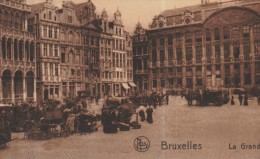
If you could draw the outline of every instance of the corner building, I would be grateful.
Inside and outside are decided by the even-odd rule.
[[[16,102],[19,103],[24,101],[29,102],[36,102],[36,50],[36,46],[35,35],[31,29],[32,24],[28,20],[31,11],[31,7],[27,5],[25,0],[1,0],[0,3],[0,43],[0,72],[1,70],[0,79],[0,97],[1,103],[7,104]]]
[[[140,25],[137,25],[134,37],[134,63],[138,65],[134,69],[135,77],[141,76],[145,81],[147,80],[149,90],[156,90],[158,91],[181,87],[188,88],[193,88],[240,86],[250,88],[260,84],[260,10],[260,0],[235,0],[226,2],[214,2],[204,1],[200,4],[166,11],[159,15],[154,17],[152,22],[147,30],[143,29]],[[140,28],[144,30],[148,40],[148,52],[149,56],[148,63],[139,61],[145,59],[145,51],[138,46],[144,43],[140,38],[144,31],[140,32]],[[135,78],[139,90],[143,91],[145,82],[141,83]],[[137,72],[145,72],[147,65],[149,72],[149,76]]]

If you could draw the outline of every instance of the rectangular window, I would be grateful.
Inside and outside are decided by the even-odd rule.
[[[160,41],[160,46],[164,46],[164,38],[161,38]]]
[[[45,42],[44,44],[44,49],[43,53],[44,51],[44,56],[48,56],[48,48],[47,50],[48,46]]]
[[[61,53],[61,63],[65,63],[65,58],[66,60],[65,56],[65,53]]]
[[[52,12],[49,12],[49,20],[53,19],[52,18]]]
[[[243,29],[243,36],[244,38],[248,38],[249,36],[249,26],[244,26]]]
[[[53,32],[52,34],[53,29],[50,25],[49,27],[49,38],[52,38],[53,36]]]
[[[43,37],[47,37],[47,26],[43,26]]]
[[[47,76],[48,74],[48,65],[45,61],[44,66],[44,75]]]
[[[58,67],[58,63],[55,63],[55,76],[58,76],[59,74],[59,72],[58,69],[59,71]]]
[[[53,45],[51,44],[49,44],[49,56],[53,56]]]
[[[68,23],[72,23],[73,19],[72,18],[72,12],[70,10],[68,13]]]
[[[172,45],[173,43],[173,38],[170,34],[168,37],[168,45]]]
[[[54,29],[54,38],[57,39],[58,39],[58,28],[56,26]]]
[[[75,59],[75,61],[76,59],[75,64],[80,64],[80,56],[78,55],[76,55]]]
[[[255,45],[255,55],[258,56],[260,55],[260,42],[256,42]]]
[[[50,76],[53,76],[53,63],[50,63]]]
[[[55,51],[54,49],[55,53],[55,57],[58,57],[58,45],[55,45]]]

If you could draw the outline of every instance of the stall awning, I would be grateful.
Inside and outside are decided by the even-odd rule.
[[[127,90],[130,89],[130,88],[127,83],[122,83],[122,86],[125,87],[123,88]]]
[[[133,82],[129,82],[129,85],[132,87],[136,87],[136,86]]]

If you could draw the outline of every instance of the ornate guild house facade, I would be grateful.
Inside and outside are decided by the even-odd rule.
[[[146,31],[140,24],[137,25],[133,39],[134,66],[134,78],[139,90],[144,92],[145,89],[159,91],[163,89],[171,89],[181,87],[190,88],[221,87],[238,86],[250,88],[260,84],[260,10],[260,0],[234,0],[226,2],[214,2],[204,1],[199,5],[189,6],[165,11],[155,17]]]
[[[128,32],[125,31],[121,18],[121,14],[118,8],[114,15],[113,19],[109,19],[107,12],[104,9],[100,15],[96,15],[96,6],[89,0],[83,3],[77,4],[71,1],[64,1],[61,7],[55,6],[53,0],[45,0],[45,2],[31,5],[27,5],[26,0],[0,0],[0,27],[1,43],[0,48],[1,52],[0,59],[1,66],[0,85],[0,103],[10,103],[27,101],[32,102],[41,102],[47,99],[57,99],[61,100],[68,97],[76,97],[79,92],[85,92],[90,96],[97,96],[101,97],[110,96],[121,96],[128,95],[131,89],[136,88],[133,82],[132,57],[132,39]]]
[[[15,0],[11,1],[7,0],[0,0],[0,31],[1,39],[0,52],[1,50],[0,58],[1,68],[0,83],[0,101],[5,104],[17,102],[28,101],[32,102],[36,101],[36,48],[35,34],[30,29],[30,25],[27,21],[31,11],[31,7],[27,5],[25,0]]]

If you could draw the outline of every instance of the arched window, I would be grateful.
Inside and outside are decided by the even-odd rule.
[[[19,14],[16,14],[15,17],[15,29],[20,29],[20,19]]]
[[[19,53],[18,52],[18,41],[16,38],[14,41],[14,60],[18,60]]]
[[[80,34],[78,33],[76,33],[76,39],[75,40],[77,44],[80,44]]]
[[[60,38],[63,42],[65,39],[65,34],[64,30],[60,30]]]
[[[5,70],[3,73],[2,78],[2,84],[3,90],[2,94],[3,98],[12,98],[11,83],[11,72],[9,70]]]
[[[15,27],[13,25],[14,20],[15,22],[15,17],[14,13],[11,13],[9,19],[8,18],[9,24],[9,28]]]
[[[9,15],[7,11],[6,9],[4,16],[3,20],[4,19],[3,25],[4,23],[4,27],[8,27],[8,21]]]
[[[12,47],[12,39],[8,39],[7,46],[7,59],[11,59]]]
[[[24,56],[23,53],[24,46],[24,42],[21,40],[20,39],[19,46],[19,60],[22,61]]]
[[[30,71],[30,73],[29,71],[26,75],[26,79],[27,81],[26,80],[27,84],[27,97],[33,97],[34,89],[34,73]]]
[[[3,20],[4,16],[3,12],[4,11],[0,10],[0,26],[3,26],[3,22],[4,18]]]
[[[30,61],[33,62],[34,61],[34,57],[35,51],[34,50],[35,46],[34,48],[34,44],[35,43],[31,42],[30,47]]]
[[[15,94],[15,98],[22,98],[23,92],[23,75],[21,71],[17,71],[15,74],[14,80]]]
[[[25,48],[26,57],[26,61],[29,61],[30,57],[29,53],[30,49],[29,41],[26,41]]]
[[[8,58],[6,57],[7,53],[6,46],[7,40],[4,36],[2,39],[2,58],[4,59]]]
[[[69,63],[73,64],[74,62],[74,53],[71,51],[69,54]]]
[[[73,42],[74,40],[74,35],[72,31],[70,32],[69,33],[69,42]]]

